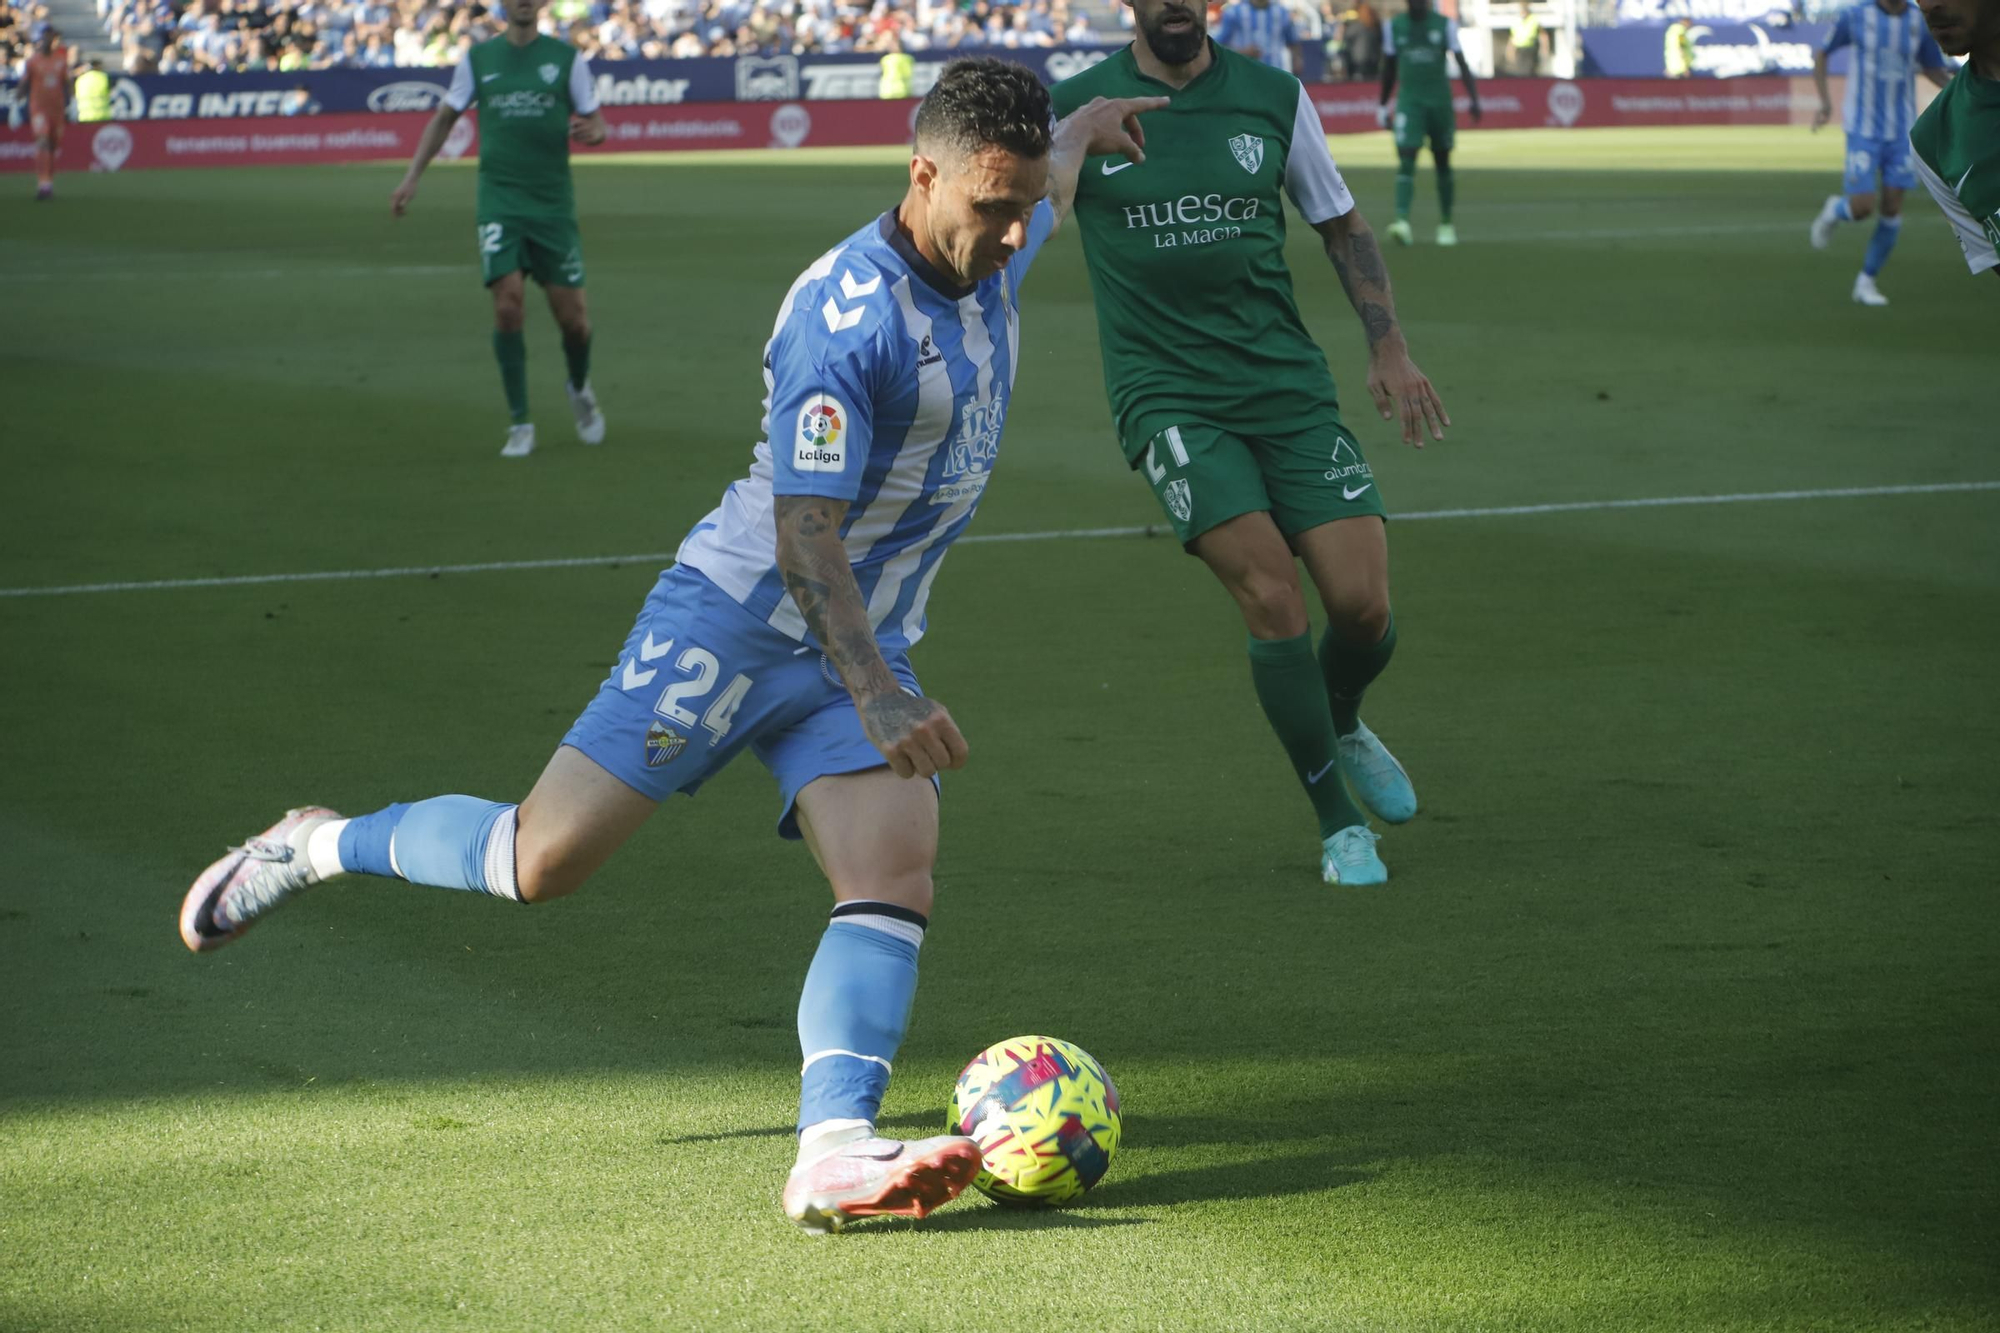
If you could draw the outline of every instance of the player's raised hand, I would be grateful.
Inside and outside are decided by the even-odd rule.
[[[392,192],[391,200],[392,216],[399,218],[405,214],[417,191],[417,181],[406,176]]]
[[[1108,99],[1099,97],[1080,107],[1064,120],[1064,124],[1087,136],[1084,152],[1089,156],[1119,154],[1136,163],[1144,160],[1144,134],[1138,116],[1167,107],[1171,103],[1168,97],[1144,97]]]
[[[868,739],[883,753],[895,775],[902,778],[929,778],[942,770],[963,768],[968,756],[968,745],[947,710],[935,700],[897,690],[868,696],[858,708]]]
[[[1383,419],[1399,421],[1403,443],[1423,448],[1426,427],[1433,439],[1442,440],[1451,420],[1431,383],[1402,349],[1385,347],[1371,360],[1367,383],[1369,393]]]

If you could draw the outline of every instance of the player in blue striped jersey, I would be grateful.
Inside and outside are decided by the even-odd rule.
[[[1841,12],[1814,63],[1814,78],[1821,100],[1811,128],[1816,132],[1832,118],[1828,84],[1828,59],[1833,52],[1851,46],[1851,67],[1846,82],[1843,119],[1847,143],[1842,194],[1829,196],[1810,229],[1811,244],[1824,250],[1840,223],[1864,220],[1877,208],[1877,185],[1880,181],[1880,218],[1851,291],[1855,302],[1879,307],[1888,303],[1875,281],[1899,237],[1903,194],[1917,183],[1908,138],[1915,111],[1915,79],[1919,73],[1941,88],[1949,81],[1944,58],[1917,9],[1906,0],[1867,0]]]
[[[192,950],[218,949],[303,888],[338,874],[364,873],[536,903],[573,892],[676,791],[691,793],[747,746],[773,772],[780,790],[779,834],[807,842],[837,903],[805,981],[799,1009],[802,1076],[799,1159],[782,1192],[786,1214],[812,1232],[883,1212],[921,1217],[970,1184],[981,1158],[970,1138],[945,1136],[908,1143],[876,1137],[873,1124],[912,1005],[938,839],[937,773],[964,764],[968,746],[946,708],[921,694],[905,653],[923,634],[928,596],[947,546],[969,523],[996,460],[1018,359],[1020,285],[1040,248],[1068,211],[1086,155],[1142,156],[1137,117],[1167,99],[1096,100],[1052,128],[1048,90],[1022,66],[975,59],[948,65],[918,111],[909,187],[901,204],[830,249],[791,285],[765,353],[765,433],[749,472],[687,538],[642,608],[616,664],[520,805],[455,795],[390,806],[355,819],[304,806],[209,867],[184,896],[180,932]]]
[[[1297,25],[1283,0],[1233,0],[1223,8],[1214,36],[1218,43],[1267,65],[1297,73],[1301,73],[1302,55]]]

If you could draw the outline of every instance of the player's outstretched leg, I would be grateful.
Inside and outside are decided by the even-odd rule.
[[[1845,194],[1829,195],[1809,228],[1809,240],[1814,249],[1826,249],[1836,228],[1842,223],[1855,221]]]
[[[530,455],[536,446],[535,429],[529,419],[524,324],[524,283],[521,273],[517,270],[501,275],[490,284],[494,307],[495,326],[492,341],[511,421],[509,432],[500,456],[514,458]]]
[[[1270,725],[1291,762],[1296,777],[1318,816],[1322,877],[1329,883],[1380,883],[1388,874],[1377,858],[1371,867],[1351,858],[1341,865],[1330,854],[1338,835],[1356,828],[1366,832],[1366,818],[1351,798],[1341,775],[1337,739],[1323,675],[1315,656],[1293,554],[1268,512],[1259,511],[1234,517],[1198,535],[1189,548],[1207,564],[1237,603],[1249,634],[1247,650],[1253,687]]]
[[[1899,236],[1902,223],[1900,211],[1900,191],[1892,187],[1885,187],[1879,219],[1866,251],[1862,271],[1858,276],[1851,296],[1857,303],[1873,306],[1887,305],[1889,300],[1877,289],[1876,279],[1887,262]]]
[[[605,420],[589,380],[593,330],[588,316],[585,292],[581,287],[550,286],[547,290],[549,303],[560,329],[566,362],[567,376],[566,386],[579,440],[587,446],[603,443],[606,430]]]
[[[519,902],[543,901],[575,890],[650,816],[656,805],[616,779],[575,749],[560,747],[527,800],[518,806],[460,794],[395,805],[348,820],[323,807],[302,807],[207,868],[184,895],[180,919],[182,939],[192,951],[210,951],[233,941],[257,921],[313,885],[343,874],[367,874],[430,886],[478,892]]]
[[[1405,769],[1360,718],[1360,707],[1367,687],[1386,669],[1397,645],[1396,623],[1389,604],[1386,529],[1380,517],[1369,515],[1317,525],[1298,535],[1296,543],[1323,601],[1330,622],[1319,646],[1319,663],[1324,678],[1344,776],[1360,804],[1388,824],[1406,823],[1417,811],[1416,793]]]
[[[802,1065],[798,1156],[781,1193],[785,1214],[814,1235],[840,1230],[854,1219],[880,1215],[922,1217],[960,1194],[981,1168],[980,1150],[968,1137],[942,1136],[909,1142],[879,1137],[873,1127],[905,1029],[916,987],[918,954],[930,912],[938,822],[935,790],[928,781],[900,779],[885,768],[815,779],[798,794],[799,825],[834,890],[837,903],[802,989],[798,1018]]]
[[[1436,185],[1440,208],[1441,219],[1436,234],[1436,243],[1442,247],[1455,246],[1458,242],[1452,219],[1455,200],[1455,176],[1451,163],[1449,150],[1443,150],[1433,147],[1433,156],[1437,179]]]

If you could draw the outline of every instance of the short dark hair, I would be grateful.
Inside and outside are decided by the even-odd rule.
[[[917,112],[914,129],[917,143],[951,147],[968,155],[993,145],[1027,158],[1042,158],[1050,150],[1052,113],[1048,90],[1039,77],[1022,65],[991,57],[956,59],[945,65]]]

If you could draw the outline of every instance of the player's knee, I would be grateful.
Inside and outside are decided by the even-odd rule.
[[[587,342],[591,339],[593,330],[588,317],[579,313],[560,323],[561,332],[565,341],[573,344]]]
[[[525,323],[522,304],[517,300],[512,302],[496,301],[494,309],[495,328],[499,331],[505,333],[521,332]]]
[[[1328,606],[1329,626],[1338,637],[1356,645],[1371,646],[1380,642],[1387,633],[1390,624],[1391,610],[1386,592],[1371,591],[1351,598],[1343,598],[1339,604]]]
[[[542,903],[571,894],[584,885],[590,873],[590,866],[565,853],[563,848],[521,838],[516,845],[516,883],[523,901],[529,903]]]
[[[1850,212],[1857,221],[1867,218],[1873,213],[1876,201],[1874,195],[1852,195],[1849,200]]]
[[[934,886],[930,866],[894,868],[840,876],[833,883],[836,898],[842,902],[862,900],[889,903],[930,917],[934,903]]]
[[[1234,592],[1251,636],[1261,639],[1293,638],[1305,633],[1308,627],[1304,600],[1294,571],[1289,578],[1275,571],[1251,571],[1237,582]]]

